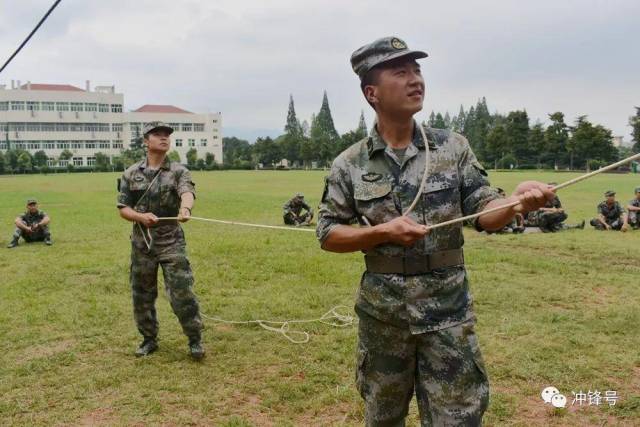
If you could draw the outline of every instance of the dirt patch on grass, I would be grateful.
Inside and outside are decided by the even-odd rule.
[[[116,420],[113,409],[109,408],[96,408],[83,416],[73,425],[84,426],[110,426],[115,424]]]
[[[39,358],[50,357],[62,352],[70,350],[75,345],[75,341],[70,339],[61,341],[31,346],[26,348],[21,352],[19,354],[18,360],[24,363]]]
[[[360,423],[363,421],[358,419],[357,412],[357,408],[351,404],[344,402],[327,407],[313,414],[304,414],[296,418],[294,424],[302,426],[334,426],[343,425],[349,421]]]

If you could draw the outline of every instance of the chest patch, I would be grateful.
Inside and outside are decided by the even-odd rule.
[[[362,180],[366,182],[374,182],[379,181],[382,177],[382,175],[377,173],[369,173],[361,175]]]

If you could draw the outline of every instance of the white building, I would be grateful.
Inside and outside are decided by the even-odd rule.
[[[195,148],[200,159],[211,153],[217,163],[222,163],[221,113],[195,114],[173,106],[147,105],[128,113],[123,112],[124,95],[116,92],[114,86],[97,86],[92,91],[88,80],[84,89],[68,85],[17,83],[12,81],[10,90],[0,84],[0,150],[5,150],[9,147],[23,149],[33,153],[42,149],[49,158],[50,166],[66,166],[67,162],[57,160],[63,150],[69,150],[73,155],[71,162],[76,166],[94,166],[96,153],[100,152],[112,157],[116,156],[139,136],[143,125],[151,121],[164,121],[176,130],[172,136],[173,149],[179,153],[182,162],[186,164],[186,153],[191,148]]]

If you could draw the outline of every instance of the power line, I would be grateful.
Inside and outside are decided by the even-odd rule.
[[[48,17],[61,1],[62,0],[56,0],[39,22],[36,26],[30,33],[27,37],[16,50],[9,58],[0,69],[0,74],[6,68],[13,59],[22,49],[36,32]]]

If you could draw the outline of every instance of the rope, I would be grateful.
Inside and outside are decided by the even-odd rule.
[[[407,210],[403,214],[403,216],[407,216],[413,211],[417,204],[425,188],[429,172],[430,162],[430,151],[428,141],[422,125],[418,123],[418,125],[425,148],[425,169],[422,178],[421,183],[416,196]]]
[[[315,233],[315,230],[306,228],[299,228],[280,226],[276,226],[260,224],[256,224],[233,221],[213,219],[200,217],[190,216],[189,219],[197,220],[201,221],[219,223],[223,224],[244,226],[251,227],[273,229],[286,230],[291,231],[310,232]],[[158,220],[177,220],[179,217],[159,217]]]
[[[290,325],[295,324],[320,323],[334,327],[342,328],[354,325],[354,316],[347,314],[342,314],[337,310],[344,309],[348,310],[348,307],[341,305],[337,305],[325,313],[320,317],[312,319],[294,320],[265,320],[261,319],[244,321],[239,321],[227,320],[201,313],[202,317],[215,322],[219,323],[237,325],[258,325],[264,329],[271,332],[279,333],[291,342],[295,344],[303,344],[309,342],[310,336],[307,331],[301,330],[290,329]]]

